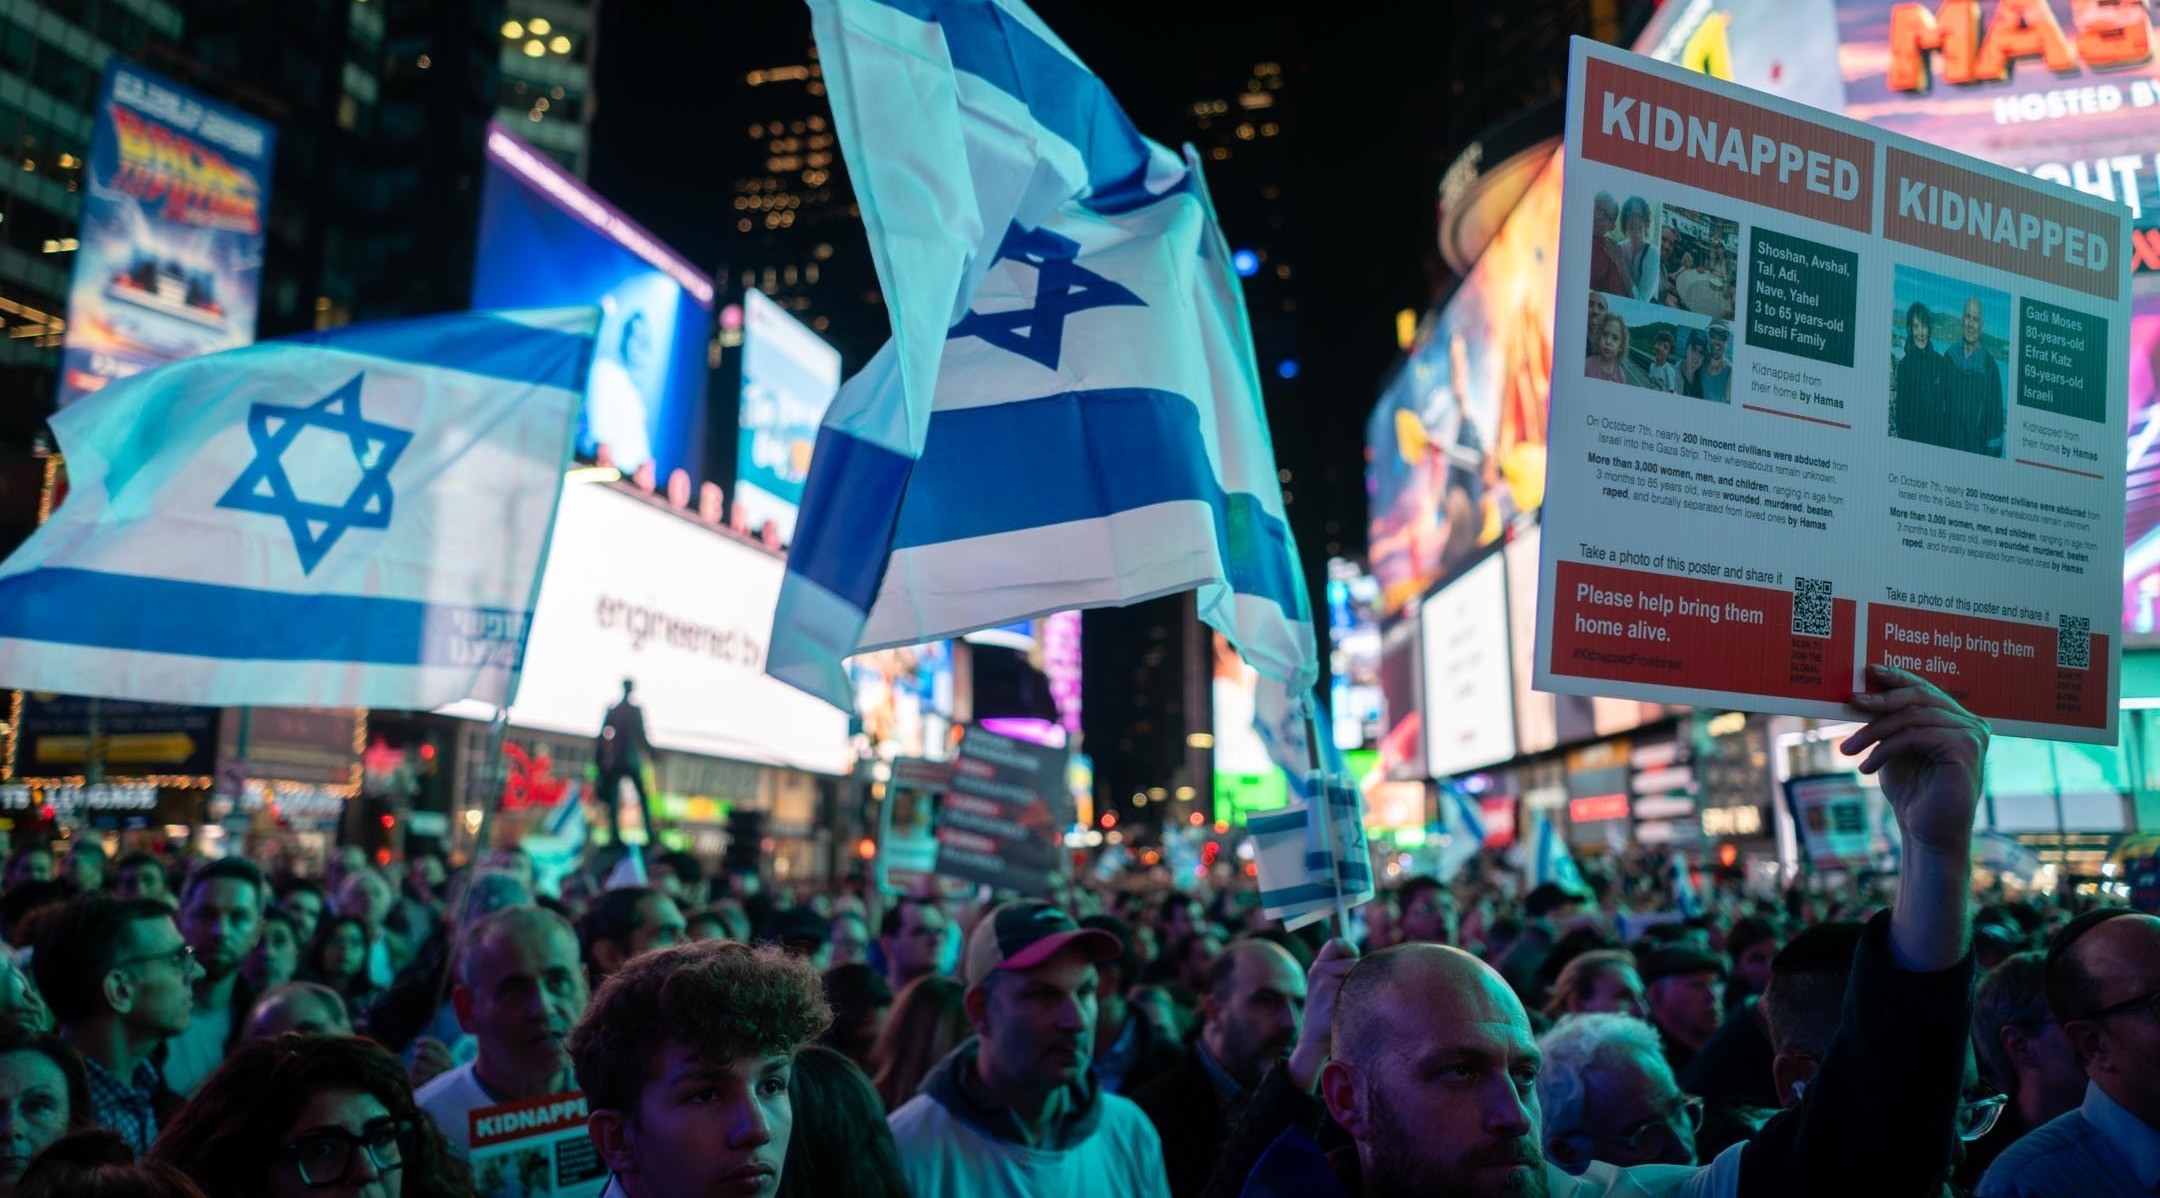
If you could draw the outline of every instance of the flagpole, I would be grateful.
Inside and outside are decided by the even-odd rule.
[[[498,705],[490,722],[487,751],[482,776],[485,793],[480,824],[477,829],[472,859],[468,864],[466,882],[455,911],[447,914],[451,957],[437,982],[430,1013],[439,1011],[448,991],[461,947],[459,940],[467,922],[493,822],[504,793],[502,766],[508,719],[508,707]]]
[[[1349,910],[1343,889],[1340,863],[1336,857],[1337,843],[1334,834],[1328,783],[1320,737],[1323,731],[1319,722],[1317,706],[1309,692],[1300,697],[1306,719],[1309,754],[1312,760],[1314,777],[1320,779],[1315,800],[1317,808],[1321,842],[1327,846],[1330,865],[1330,883],[1334,904],[1334,917],[1339,935],[1347,942],[1351,934]]]

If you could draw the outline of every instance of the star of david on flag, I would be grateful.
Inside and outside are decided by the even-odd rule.
[[[411,439],[411,432],[364,419],[360,408],[364,374],[358,374],[314,404],[301,408],[258,403],[249,406],[247,430],[258,454],[219,500],[217,506],[281,518],[290,529],[303,570],[311,573],[347,529],[388,529],[394,500],[389,474]],[[304,430],[312,428],[344,437],[361,474],[349,493],[336,504],[299,498],[284,457]]]
[[[869,649],[917,644],[1064,610],[1119,605],[1196,589],[1199,614],[1264,675],[1308,694],[1319,674],[1313,621],[1282,499],[1241,290],[1192,150],[1180,155],[1141,136],[1100,80],[1019,0],[809,0],[821,63],[894,328],[894,337],[835,397],[814,449],[766,666],[773,675],[847,709],[852,699],[844,658]]]
[[[598,308],[458,314],[334,330],[178,361],[109,385],[52,417],[71,483],[64,503],[0,568],[0,686],[206,706],[359,706],[430,710],[464,699],[511,703],[592,356]]]

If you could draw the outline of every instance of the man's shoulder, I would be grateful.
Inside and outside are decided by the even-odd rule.
[[[942,1134],[954,1122],[941,1103],[927,1093],[919,1093],[893,1111],[887,1120],[896,1140],[919,1139]]]
[[[2029,1193],[2052,1192],[2043,1186],[2035,1190],[2030,1184],[2046,1179],[2055,1159],[2065,1154],[2084,1152],[2094,1133],[2081,1110],[2074,1109],[2012,1142],[1992,1163],[1975,1192],[1983,1198],[2002,1198]]]
[[[1104,1093],[1099,1096],[1100,1112],[1099,1131],[1114,1135],[1132,1136],[1159,1143],[1160,1135],[1150,1115],[1136,1099],[1113,1093]]]
[[[1199,1060],[1197,1047],[1188,1047],[1177,1055],[1169,1067],[1140,1086],[1132,1089],[1127,1097],[1143,1112],[1152,1118],[1167,1114],[1174,1115],[1177,1109],[1194,1101],[1196,1096],[1213,1101],[1211,1084]]]

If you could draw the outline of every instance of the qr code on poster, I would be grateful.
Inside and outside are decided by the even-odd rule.
[[[2059,615],[2057,668],[2084,670],[2089,668],[2090,618]]]
[[[1833,599],[1831,581],[1794,576],[1792,635],[1826,638],[1832,634]]]

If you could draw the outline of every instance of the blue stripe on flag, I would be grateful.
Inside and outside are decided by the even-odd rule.
[[[1307,812],[1302,809],[1279,812],[1273,812],[1248,816],[1245,822],[1248,834],[1256,837],[1303,831],[1307,825]]]
[[[1082,201],[1085,206],[1103,212],[1125,211],[1158,198],[1145,188],[1149,154],[1147,144],[1100,79],[990,0],[877,0],[899,12],[940,25],[954,66],[1022,102],[1037,122],[1078,149],[1085,160],[1091,194]]]
[[[886,570],[901,498],[914,463],[905,455],[827,425],[820,428],[811,457],[818,467],[808,473],[796,536],[788,555],[788,570],[815,583],[865,613],[872,607]]]
[[[366,324],[282,338],[268,345],[310,345],[425,366],[439,367],[494,378],[583,392],[589,371],[592,336],[523,324],[482,313],[466,312]]]
[[[1266,908],[1279,908],[1317,902],[1322,903],[1334,902],[1338,893],[1334,887],[1324,883],[1305,883],[1273,890],[1264,890],[1259,893],[1260,904]]]
[[[1288,529],[1251,494],[1225,492],[1213,473],[1193,401],[1173,393],[1143,387],[1070,392],[1017,402],[935,412],[891,544],[897,549],[1082,521],[1167,502],[1199,500],[1211,506],[1228,583],[1235,592],[1275,602],[1286,613],[1296,612],[1305,592],[1292,573]],[[849,545],[878,544],[850,539]]]
[[[432,605],[408,600],[342,595],[305,595],[61,567],[0,578],[0,638],[229,660],[348,662],[397,666],[448,665],[479,667],[488,652],[516,651],[525,621],[521,613]]]

